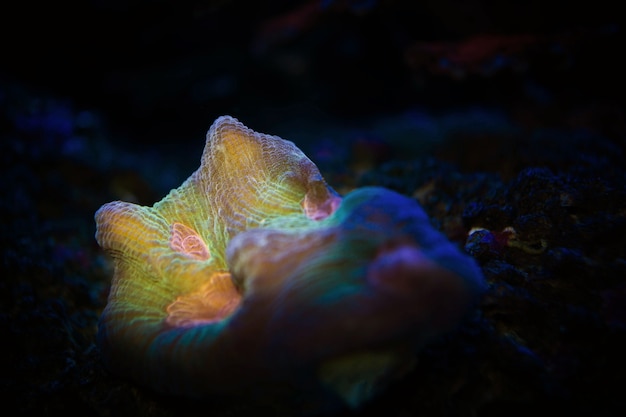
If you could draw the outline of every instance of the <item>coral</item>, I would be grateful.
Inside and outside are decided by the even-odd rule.
[[[114,274],[108,301],[99,323],[98,341],[107,365],[114,372],[165,393],[195,397],[222,394],[256,397],[279,393],[314,410],[342,404],[357,407],[380,391],[391,381],[410,370],[420,348],[459,323],[483,289],[483,274],[472,259],[430,226],[428,217],[414,200],[381,187],[364,187],[341,197],[326,184],[318,169],[292,142],[252,131],[232,117],[219,117],[208,132],[200,168],[152,208],[115,200],[96,211],[97,242],[114,260]]]

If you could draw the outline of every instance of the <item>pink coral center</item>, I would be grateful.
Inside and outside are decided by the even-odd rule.
[[[173,250],[193,259],[202,261],[210,259],[210,252],[206,244],[196,231],[180,223],[174,222],[171,227],[170,246]]]

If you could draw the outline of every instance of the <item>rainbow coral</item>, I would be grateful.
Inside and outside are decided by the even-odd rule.
[[[430,226],[427,216],[415,201],[384,188],[369,187],[354,191],[342,198],[326,184],[318,169],[292,142],[252,131],[232,117],[219,117],[208,132],[200,168],[180,186],[151,208],[118,201],[106,204],[96,212],[96,240],[113,259],[115,270],[108,302],[100,320],[98,339],[105,361],[112,371],[162,392],[193,397],[227,394],[253,396],[281,392],[284,398],[295,398],[316,408],[342,403],[355,407],[369,399],[393,379],[409,371],[419,347],[456,325],[483,289],[483,275],[472,259]]]

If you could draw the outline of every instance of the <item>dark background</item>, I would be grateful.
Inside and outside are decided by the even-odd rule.
[[[111,127],[128,132],[128,140],[141,144],[198,140],[217,116],[229,113],[262,132],[281,133],[281,125],[299,118],[305,126],[322,122],[367,126],[369,121],[416,108],[440,111],[479,105],[510,110],[521,102],[536,101],[535,105],[580,106],[599,100],[622,104],[624,65],[620,59],[623,33],[613,2],[519,1],[507,2],[483,1],[303,1],[245,2],[233,0],[176,2],[170,1],[112,1],[15,2],[2,13],[2,72],[8,82],[16,81],[57,97],[67,97],[78,106],[103,112]],[[502,45],[484,52],[484,57],[469,57],[455,70],[464,76],[454,76],[449,53],[410,52],[415,43],[462,42],[476,35],[502,36]],[[531,35],[531,44],[520,47],[507,43],[507,36]]]

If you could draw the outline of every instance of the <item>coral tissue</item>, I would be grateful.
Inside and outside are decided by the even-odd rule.
[[[473,260],[432,227],[416,201],[383,188],[369,187],[353,191],[342,198],[326,184],[318,169],[293,143],[274,136],[254,132],[230,116],[218,117],[208,132],[200,167],[180,186],[150,208],[118,201],[105,204],[96,213],[96,240],[114,261],[114,272],[108,302],[99,322],[98,340],[106,365],[114,372],[160,392],[200,398],[226,394],[260,398],[269,393],[319,409],[334,405],[358,406],[385,387],[388,382],[410,371],[420,347],[458,324],[482,290],[483,276]]]

